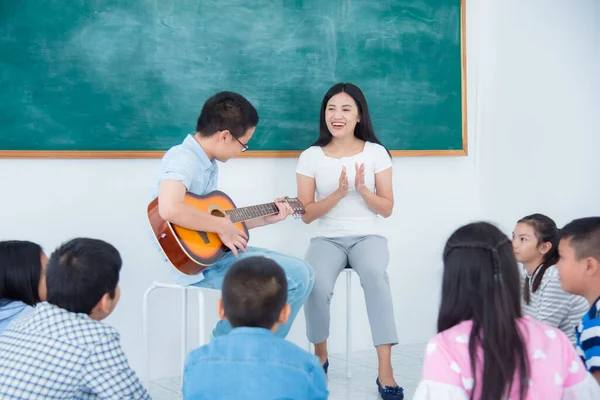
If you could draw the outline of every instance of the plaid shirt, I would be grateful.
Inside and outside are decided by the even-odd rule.
[[[120,345],[119,334],[115,329],[84,314],[76,314],[47,303],[41,303],[36,307],[35,312],[12,323],[0,338],[0,399],[151,399],[129,364]]]

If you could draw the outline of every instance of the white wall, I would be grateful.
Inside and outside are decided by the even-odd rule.
[[[600,3],[596,0],[581,0],[565,2],[540,0],[528,1],[509,0],[505,1],[488,1],[482,20],[488,28],[484,31],[486,45],[481,48],[482,77],[483,85],[479,102],[482,118],[481,134],[477,138],[476,161],[478,176],[477,184],[483,218],[495,220],[509,234],[519,218],[534,212],[542,212],[554,218],[559,226],[581,216],[600,215],[600,35]]]
[[[445,240],[456,226],[482,217],[499,222],[508,234],[515,220],[529,212],[545,211],[562,223],[575,216],[600,213],[598,182],[600,141],[597,130],[600,105],[598,78],[600,9],[596,1],[549,2],[543,0],[521,1],[469,1],[467,12],[468,85],[470,157],[394,159],[395,213],[386,223],[385,233],[390,239],[391,261],[389,271],[401,343],[425,342],[434,332],[440,281],[440,253]],[[141,374],[144,367],[141,312],[143,291],[154,280],[170,280],[169,276],[146,232],[145,210],[157,160],[0,160],[0,239],[21,238],[40,242],[48,251],[69,238],[85,235],[105,239],[116,245],[123,254],[124,266],[121,277],[122,300],[114,314],[107,320],[121,332],[123,344],[132,364]],[[264,202],[284,194],[295,195],[295,160],[234,160],[221,167],[221,187],[242,205]],[[154,319],[151,323],[156,358],[152,364],[154,376],[177,376],[179,363],[179,301],[175,294],[161,293],[152,302]],[[313,227],[291,220],[252,232],[252,245],[268,247],[302,257]],[[362,292],[354,278],[353,316],[354,349],[370,348],[371,341]],[[344,350],[345,286],[340,278],[332,306],[331,351]],[[304,346],[304,319],[300,315],[289,339]],[[210,294],[205,316],[209,326],[215,322],[214,304],[218,293]],[[190,302],[190,333],[195,333],[197,308]]]
[[[108,321],[121,332],[123,345],[134,367],[141,373],[143,365],[142,324],[141,312],[143,291],[155,280],[169,281],[170,277],[146,231],[145,207],[148,200],[148,183],[153,175],[157,160],[124,161],[4,160],[0,162],[0,180],[2,184],[1,230],[0,239],[17,238],[38,241],[49,252],[61,242],[76,236],[98,237],[110,241],[122,252],[124,263],[121,278],[122,295],[120,304]],[[456,225],[469,217],[472,201],[463,201],[463,196],[470,197],[473,166],[468,158],[451,159],[428,159],[396,160],[394,183],[398,189],[395,215],[387,221],[385,233],[389,236],[392,261],[389,270],[394,298],[397,323],[402,343],[421,342],[432,334],[438,296],[439,276],[438,265],[442,241]],[[284,194],[295,194],[295,160],[233,160],[222,167],[221,185],[240,205],[264,202]],[[151,322],[155,355],[152,365],[154,376],[171,376],[177,374],[179,355],[179,299],[174,293],[157,292],[151,303],[155,317]],[[253,245],[271,248],[302,257],[307,247],[312,227],[304,225],[301,221],[291,219],[280,224],[251,232]],[[371,341],[362,293],[355,277],[353,308],[354,348],[369,348]],[[340,278],[333,304],[331,351],[342,351],[344,347],[345,284]],[[301,314],[289,338],[304,347],[304,322]],[[216,292],[208,298],[206,322],[211,327],[216,320],[214,306],[217,296]],[[190,297],[190,334],[196,334],[195,297]],[[257,183],[256,175],[264,177],[263,183]],[[193,336],[189,346],[197,345]]]

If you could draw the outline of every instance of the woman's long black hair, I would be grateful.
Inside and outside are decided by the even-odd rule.
[[[526,344],[517,324],[517,320],[522,316],[520,298],[520,280],[518,267],[509,238],[493,225],[485,222],[478,222],[461,227],[451,235],[446,244],[443,256],[444,268],[441,305],[438,318],[438,332],[444,331],[464,321],[472,321],[473,325],[469,341],[469,352],[471,367],[475,381],[471,398],[472,400],[477,386],[481,385],[480,399],[493,400],[503,400],[510,392],[515,374],[519,377],[520,391],[520,400],[525,399],[529,380],[529,367]],[[475,375],[476,365],[483,361],[483,372],[479,383]],[[477,349],[483,349],[483,360],[477,358]]]

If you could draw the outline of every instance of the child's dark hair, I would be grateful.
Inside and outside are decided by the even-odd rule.
[[[588,217],[574,220],[566,225],[561,231],[561,238],[570,241],[570,246],[574,248],[576,257],[579,259],[590,257],[594,258],[600,262],[600,217]]]
[[[76,313],[83,313],[89,315],[104,295],[108,293],[110,298],[114,298],[119,279],[119,275],[122,264],[121,256],[116,248],[107,242],[98,239],[82,238],[77,238],[63,244],[51,254],[46,271],[47,295],[47,302],[69,311]]]
[[[520,298],[520,280],[517,262],[514,255],[510,240],[497,227],[485,222],[478,222],[461,227],[451,235],[446,244],[443,255],[444,268],[441,303],[438,319],[438,331],[442,332],[464,321],[472,321],[472,329],[469,340],[469,357],[472,371],[477,371],[476,365],[483,361],[481,399],[492,400],[500,400],[510,391],[515,374],[519,375],[520,398],[525,399],[528,386],[529,368],[526,345],[516,321],[522,317]],[[479,383],[475,379],[471,400],[477,391],[475,389]],[[479,347],[483,350],[483,357],[477,357]]]
[[[33,306],[41,301],[39,295],[39,285],[42,274],[42,267],[41,258],[43,251],[40,245],[29,241],[24,241],[13,240],[0,242],[0,303],[8,301],[20,301],[28,305]]]
[[[216,94],[207,100],[203,106],[201,113],[197,121],[196,130],[201,136],[208,137],[213,136],[217,131],[229,130],[232,136],[236,138],[243,137],[248,129],[257,126],[259,119],[258,114],[254,106],[245,98],[239,94],[225,91]]]
[[[222,300],[225,314],[232,327],[257,327],[271,329],[278,320],[281,312],[287,301],[287,281],[284,271],[276,262],[271,259],[259,256],[245,258],[234,263],[227,272],[222,285]]]
[[[320,130],[319,137],[313,146],[323,147],[330,143],[333,137],[327,126],[325,114],[326,115],[327,104],[332,97],[343,92],[349,95],[356,103],[360,120],[355,127],[354,136],[362,140],[382,145],[382,144],[375,134],[372,124],[366,98],[359,87],[350,83],[337,83],[327,91],[322,101],[320,113]]]
[[[557,263],[559,258],[558,251],[558,243],[560,239],[560,232],[555,222],[547,216],[542,214],[538,213],[526,216],[519,220],[518,223],[524,223],[530,225],[534,231],[538,246],[544,243],[549,242],[552,246],[548,252],[544,254],[541,266],[535,276],[531,290],[535,293],[539,288],[546,270]],[[530,286],[530,279],[527,275],[523,289],[523,297],[525,302],[529,304],[531,299]]]

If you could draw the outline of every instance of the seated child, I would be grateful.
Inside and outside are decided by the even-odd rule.
[[[283,270],[274,260],[260,256],[243,258],[234,263],[225,275],[222,287],[222,298],[217,305],[221,319],[227,319],[233,328],[229,334],[215,338],[210,343],[191,352],[186,359],[183,382],[183,399],[258,399],[262,400],[277,399],[326,399],[328,395],[324,370],[317,358],[292,343],[274,335],[280,325],[287,323],[290,313],[290,307],[287,303],[287,280]]]
[[[413,400],[483,399],[487,400],[520,399],[572,399],[585,400],[600,399],[600,387],[585,368],[565,334],[559,330],[522,314],[520,296],[520,281],[518,267],[510,241],[499,229],[489,223],[479,222],[460,227],[447,241],[443,255],[444,267],[440,310],[438,316],[438,333],[427,345],[422,378]]]
[[[39,244],[26,241],[12,240],[0,242],[0,335],[6,329],[10,322],[34,311],[34,305],[46,300],[45,270],[47,262],[47,258]]]
[[[563,289],[567,292],[585,297],[591,306],[590,310],[584,315],[581,322],[576,328],[577,351],[588,369],[600,384],[600,217],[590,217],[575,220],[566,225],[562,230],[561,239],[559,245],[559,260],[557,264]]]
[[[149,399],[150,397],[129,365],[121,346],[118,332],[113,328],[100,322],[113,311],[119,299],[119,274],[122,263],[119,253],[113,246],[100,240],[79,238],[63,244],[50,257],[46,271],[47,301],[38,305],[32,313],[12,323],[0,338],[0,398],[5,399],[127,399]]]
[[[558,243],[560,239],[560,232],[555,223],[552,219],[542,214],[532,214],[519,220],[513,232],[512,244],[516,259],[522,264],[522,313],[559,329],[564,332],[575,347],[575,327],[590,307],[585,298],[565,292],[561,287],[558,271],[555,265],[558,260]]]

